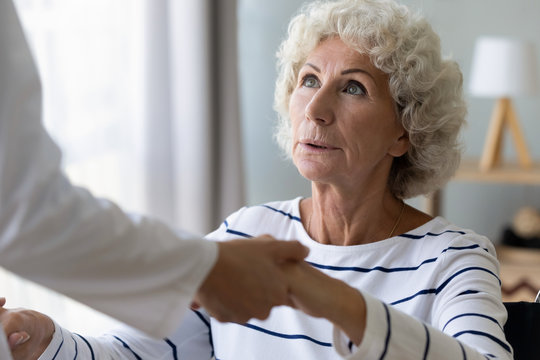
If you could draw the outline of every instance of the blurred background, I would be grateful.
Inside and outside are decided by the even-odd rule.
[[[88,187],[97,195],[110,198],[128,210],[157,217],[173,226],[203,234],[218,226],[227,214],[242,206],[309,195],[309,185],[282,155],[272,137],[276,117],[272,107],[275,77],[275,53],[286,32],[289,19],[304,2],[298,0],[15,0],[43,81],[44,97],[44,124],[64,152],[64,168],[74,183]],[[540,2],[533,0],[401,0],[400,2],[425,15],[441,38],[443,54],[459,62],[464,75],[464,88],[469,108],[468,125],[462,135],[465,159],[479,159],[496,99],[473,96],[468,89],[475,42],[480,36],[505,36],[534,43],[536,56],[540,47]],[[472,181],[457,178],[451,181],[440,194],[439,213],[455,223],[487,236],[496,244],[501,242],[504,228],[512,222],[517,211],[524,207],[540,208],[540,181],[512,182]],[[0,279],[9,307],[27,306],[45,312],[67,327],[81,332],[98,333],[103,326],[113,321],[69,300],[3,272]],[[540,131],[540,102],[538,94],[513,98],[514,103],[532,159],[540,159],[540,142],[535,140]],[[503,154],[510,162],[517,157],[509,137],[504,143]],[[425,207],[425,198],[414,198],[409,203],[421,208]]]

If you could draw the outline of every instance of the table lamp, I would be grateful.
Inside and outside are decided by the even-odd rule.
[[[533,45],[521,40],[497,37],[481,37],[476,42],[471,70],[470,93],[475,96],[486,97],[493,97],[497,99],[493,111],[480,162],[480,171],[488,171],[500,164],[501,160],[502,143],[505,127],[509,126],[517,152],[519,164],[522,168],[531,168],[532,162],[511,99],[512,97],[535,94],[538,88],[535,50]]]

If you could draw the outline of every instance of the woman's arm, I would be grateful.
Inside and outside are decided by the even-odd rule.
[[[366,305],[362,293],[343,282],[333,278],[317,270],[306,262],[299,266],[295,266],[287,265],[284,267],[287,271],[289,283],[292,291],[290,296],[292,305],[296,308],[314,317],[325,318],[341,329],[351,340],[354,344],[358,345],[362,341],[365,329],[366,321]]]
[[[35,311],[23,309],[10,309],[0,308],[0,319],[6,334],[10,335],[26,334],[30,336],[23,343],[17,344],[12,344],[12,355],[14,360],[38,360],[107,359],[115,360],[128,359],[168,359],[172,360],[182,358],[197,360],[211,360],[213,355],[213,349],[210,336],[209,317],[202,311],[192,311],[187,314],[181,325],[171,337],[163,339],[154,339],[132,328],[124,327],[106,333],[98,337],[83,336],[69,331],[61,327],[45,315]]]
[[[512,359],[512,349],[505,340],[502,325],[495,319],[500,317],[500,303],[488,288],[494,286],[495,277],[483,271],[479,271],[480,280],[470,276],[460,279],[458,275],[454,280],[487,288],[478,292],[461,294],[449,294],[442,303],[431,311],[435,318],[429,325],[369,295],[351,287],[339,280],[332,278],[306,264],[300,270],[294,267],[286,268],[291,289],[291,300],[294,306],[312,316],[326,318],[335,325],[334,345],[339,354],[348,359],[381,358],[407,360],[427,359],[438,360],[473,359],[484,359],[488,356],[494,359]],[[459,274],[461,264],[449,273]],[[479,266],[481,262],[476,255],[471,257]],[[475,316],[466,316],[472,312]],[[448,265],[453,268],[451,260]],[[487,285],[481,282],[492,283]]]
[[[0,298],[0,322],[7,337],[12,354],[13,360],[35,360],[47,347],[52,339],[55,328],[54,324],[50,318],[45,315],[35,311],[20,309],[7,309],[3,307],[5,304],[5,298]]]

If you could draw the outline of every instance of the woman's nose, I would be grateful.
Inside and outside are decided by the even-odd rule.
[[[335,99],[330,89],[322,87],[315,92],[310,100],[306,105],[305,114],[307,119],[316,122],[318,125],[327,126],[334,122],[334,109]]]

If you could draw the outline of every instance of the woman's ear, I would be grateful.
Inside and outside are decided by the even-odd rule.
[[[403,155],[409,150],[410,144],[408,132],[403,129],[401,134],[390,148],[389,150],[389,154],[394,157],[399,157]]]

